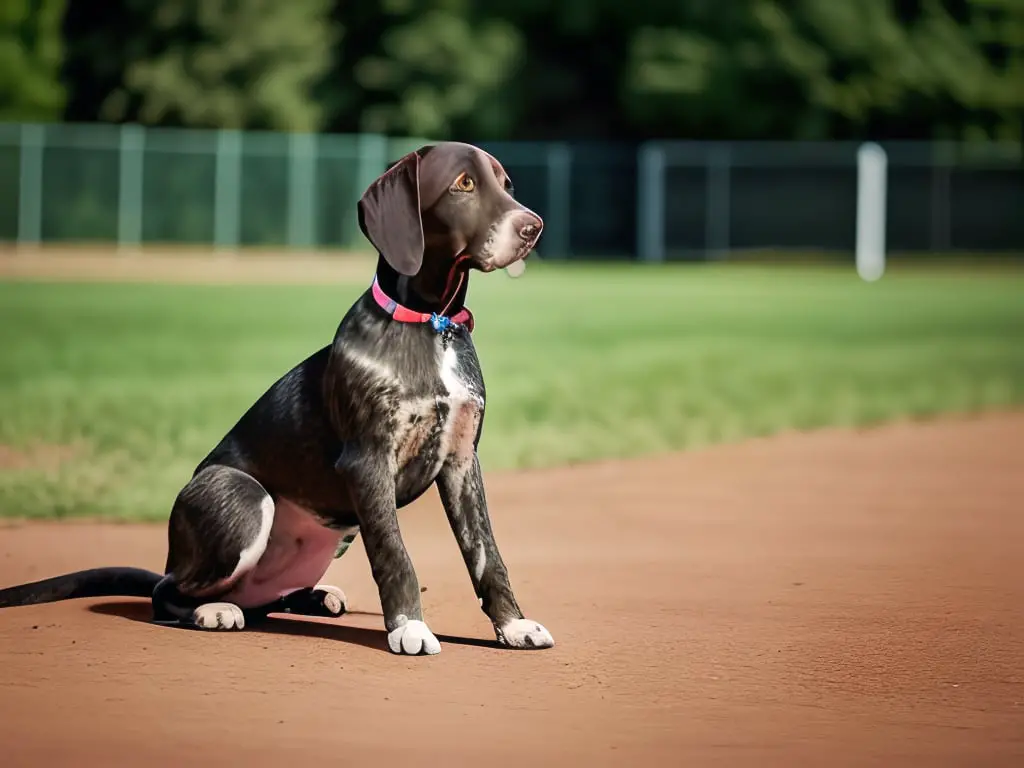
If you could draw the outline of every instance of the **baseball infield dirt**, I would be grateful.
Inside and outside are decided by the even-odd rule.
[[[524,610],[554,632],[555,649],[520,653],[496,649],[435,494],[416,502],[402,517],[405,535],[421,579],[426,616],[444,646],[436,658],[400,658],[386,652],[376,593],[362,549],[357,545],[330,569],[329,580],[347,590],[353,613],[337,621],[277,618],[268,629],[214,635],[149,626],[144,600],[98,599],[0,611],[0,738],[5,766],[356,765],[647,765],[814,766],[1024,765],[1024,415],[997,415],[862,431],[791,435],[672,457],[489,477],[488,489],[497,535]],[[164,555],[163,527],[73,524],[0,528],[0,584],[101,564],[132,564],[161,569]]]
[[[213,253],[204,248],[187,249],[179,247],[153,248],[119,253],[103,246],[52,246],[19,249],[0,245],[0,280],[112,282],[211,283],[290,283],[317,284],[365,280],[373,271],[376,259],[361,252],[311,253],[297,251],[285,254],[271,250],[228,251]]]

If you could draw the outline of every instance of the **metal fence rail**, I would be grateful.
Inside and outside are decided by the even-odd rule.
[[[855,241],[858,143],[744,143],[726,144],[658,143],[642,147],[638,165],[640,173],[638,252],[648,259],[685,258],[698,254],[720,255],[735,250],[767,248],[853,252]],[[981,145],[882,143],[888,159],[887,242],[890,249],[903,252],[1020,251],[1024,246],[1024,168],[1016,145]]]
[[[356,223],[356,200],[368,184],[393,160],[426,141],[369,135],[294,134],[145,128],[134,125],[0,125],[0,241],[23,243],[101,242],[133,247],[143,244],[194,244],[218,247],[349,248],[366,245]],[[654,142],[639,146],[552,142],[500,142],[481,144],[499,158],[513,177],[518,197],[546,219],[541,253],[553,258],[639,258],[645,260],[715,258],[743,248],[853,252],[857,193],[856,143],[716,143]],[[889,249],[914,252],[1024,252],[1024,170],[1019,145],[896,144],[883,144],[888,155],[887,238]]]

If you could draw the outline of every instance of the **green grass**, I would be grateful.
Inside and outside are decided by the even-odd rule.
[[[554,266],[532,266],[523,280],[475,275],[470,297],[478,322],[475,338],[488,381],[488,414],[481,451],[486,470],[520,467],[683,449],[794,428],[868,424],[899,417],[1014,406],[1024,401],[1024,272],[894,270],[877,284],[862,284],[849,268]],[[204,454],[259,394],[296,361],[330,340],[337,322],[364,284],[307,287],[120,285],[0,283],[0,515],[18,517],[108,516],[122,519],[164,518],[175,494]],[[62,463],[45,460],[53,446],[71,446]]]

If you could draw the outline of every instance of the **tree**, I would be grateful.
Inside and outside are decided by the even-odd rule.
[[[635,141],[651,138],[740,139],[911,138],[984,136],[1021,137],[1024,89],[1024,0],[631,0],[521,0],[500,5],[487,0],[119,0],[66,0],[68,120],[144,121],[164,125],[380,132],[477,141],[500,139],[600,139]],[[14,68],[0,66],[0,81]]]
[[[986,84],[979,100],[981,108],[988,117],[987,126],[979,126],[984,132],[997,138],[1012,139],[1024,143],[1024,0],[973,0],[971,4],[970,31],[975,45],[988,62]]]
[[[65,90],[59,79],[63,50],[61,34],[61,21],[64,10],[64,0],[4,0],[0,5],[0,121],[48,121],[59,119],[64,108]]]
[[[965,138],[978,131],[989,137],[1019,129],[1024,99],[1024,69],[1020,63],[1024,42],[1024,3],[1020,0],[928,0],[912,3],[894,3],[889,0],[847,0],[843,3],[824,3],[807,0],[787,3],[785,12],[778,0],[761,0],[756,7],[757,17],[782,68],[803,84],[808,100],[830,119],[828,134],[866,134],[899,135],[910,128],[906,137],[925,135]]]
[[[95,80],[105,81],[93,101],[96,118],[115,122],[133,120],[148,124],[280,130],[318,130],[324,115],[312,93],[330,66],[332,47],[341,35],[331,20],[332,0],[164,0],[156,4],[140,0],[120,0],[122,15],[107,7],[105,15],[118,17],[110,27],[95,20],[103,5],[85,0],[76,0],[75,28],[77,63],[91,69]]]
[[[668,23],[647,20],[632,33],[624,77],[623,104],[636,125],[647,132],[723,138],[895,138],[964,137],[978,131],[987,136],[1018,136],[1024,98],[1024,72],[1021,62],[1024,27],[1024,0],[846,0],[839,2],[808,0],[737,0],[727,5],[694,2],[681,7]]]
[[[448,139],[454,132],[467,133],[478,139],[507,135],[513,130],[515,109],[504,93],[521,60],[523,46],[520,31],[501,19],[476,17],[468,3],[458,0],[442,0],[414,13],[412,3],[390,1],[386,5],[396,22],[380,36],[380,49],[361,59],[353,69],[355,83],[378,98],[365,107],[359,122],[361,130]]]
[[[620,86],[622,104],[637,131],[651,136],[728,139],[814,137],[822,131],[818,111],[808,104],[797,77],[787,72],[771,49],[767,35],[755,16],[756,0],[734,0],[729,3],[698,2],[681,4],[666,16],[646,18],[630,34]]]

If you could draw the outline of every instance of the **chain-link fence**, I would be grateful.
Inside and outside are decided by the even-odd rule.
[[[650,144],[641,150],[640,169],[641,253],[654,260],[723,254],[748,248],[851,253],[855,248],[858,143]],[[886,240],[889,250],[904,252],[1022,252],[1024,246],[1024,170],[1018,145],[883,144],[887,159]]]
[[[141,244],[193,244],[219,247],[348,248],[364,246],[356,216],[356,201],[364,189],[393,160],[426,141],[367,135],[350,136],[163,129],[106,125],[0,125],[0,242],[108,242],[130,247]],[[545,217],[546,226],[540,250],[545,257],[680,259],[715,257],[746,248],[853,253],[855,234],[858,145],[843,143],[700,143],[654,142],[639,146],[556,142],[482,142],[510,171],[519,199]],[[1019,145],[897,144],[883,144],[888,156],[887,243],[891,250],[914,252],[1024,252],[1024,172]]]

